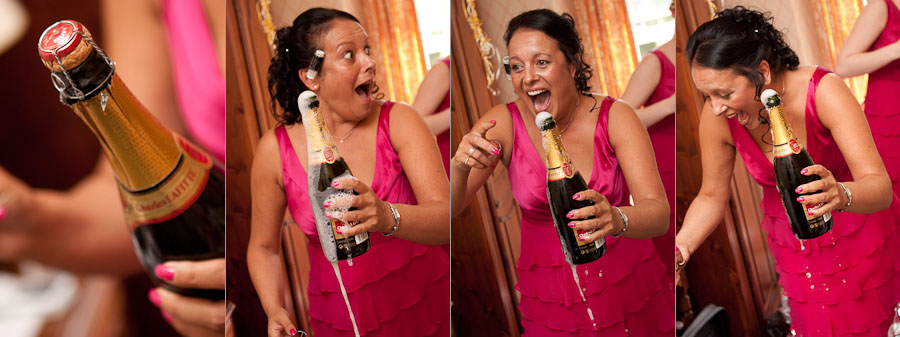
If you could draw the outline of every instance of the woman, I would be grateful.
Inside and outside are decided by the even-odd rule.
[[[518,282],[516,289],[522,294],[519,307],[525,334],[530,336],[630,335],[635,336],[670,336],[674,334],[673,292],[666,286],[672,277],[666,274],[650,240],[641,240],[661,235],[666,232],[668,208],[645,129],[629,106],[610,97],[597,98],[585,94],[592,71],[584,61],[582,45],[570,14],[559,15],[549,10],[533,10],[519,15],[510,21],[505,34],[513,85],[520,98],[510,104],[494,106],[462,139],[452,161],[452,214],[461,213],[471,197],[485,182],[498,161],[502,161],[516,182],[511,189],[522,211],[522,251],[517,263]],[[578,192],[577,200],[592,200],[596,205],[572,211],[572,218],[577,230],[597,230],[584,240],[590,242],[606,238],[607,254],[593,263],[576,266],[585,299],[577,288],[570,265],[565,261],[546,198],[546,170],[540,133],[535,123],[535,112],[547,111],[554,117],[561,132],[561,139],[574,164],[589,181],[589,190]],[[615,211],[612,206],[621,206],[628,222]],[[628,206],[629,191],[635,206]]]
[[[723,218],[729,197],[735,150],[739,152],[751,175],[764,189],[762,228],[768,233],[768,246],[774,256],[780,284],[789,300],[792,327],[799,336],[881,336],[890,324],[889,311],[898,298],[898,246],[897,219],[900,214],[896,197],[892,198],[890,181],[873,143],[864,116],[855,99],[841,80],[820,67],[799,67],[799,59],[767,17],[756,11],[736,7],[719,13],[715,19],[700,26],[688,40],[686,51],[693,81],[709,102],[701,111],[699,132],[703,170],[702,187],[687,211],[683,226],[676,238],[676,261],[680,268]],[[808,205],[823,204],[812,212],[813,217],[831,212],[835,226],[830,232],[815,239],[797,240],[792,233],[774,181],[773,155],[767,114],[758,97],[765,88],[779,92],[787,121],[816,164],[803,169],[802,174],[821,176],[820,180],[799,186],[798,193],[807,193],[797,200]]]
[[[900,123],[896,94],[900,88],[900,8],[897,0],[871,0],[860,14],[838,57],[835,72],[842,77],[851,77],[869,73],[868,84],[864,110],[876,145],[893,183],[894,192],[900,195],[900,145],[900,134],[897,130]]]
[[[450,57],[448,56],[432,66],[421,83],[412,107],[420,114],[431,131],[436,137],[445,171],[449,180],[450,170],[449,164],[450,154],[450,128],[451,124],[450,103]]]
[[[653,147],[656,161],[669,204],[670,211],[669,226],[667,234],[653,239],[654,244],[657,254],[663,261],[669,258],[674,246],[673,237],[675,233],[675,82],[675,66],[672,61],[675,56],[675,42],[673,38],[648,54],[637,67],[631,77],[621,99],[627,103],[636,110],[638,116],[646,127]],[[674,275],[674,270],[669,263],[665,263],[667,274]],[[673,0],[669,8],[674,17],[675,4]]]
[[[311,90],[318,95],[323,116],[343,157],[357,179],[335,180],[332,187],[352,189],[359,194],[352,203],[359,210],[350,212],[340,220],[360,222],[342,234],[349,236],[370,231],[371,249],[353,260],[353,267],[341,261],[339,267],[359,332],[366,336],[449,336],[449,257],[437,245],[449,242],[448,186],[433,136],[414,110],[406,105],[374,100],[376,63],[369,51],[368,35],[354,16],[338,10],[314,8],[301,13],[290,26],[278,30],[276,52],[269,70],[269,85],[272,98],[284,111],[275,117],[283,124],[263,135],[259,143],[252,170],[252,226],[248,257],[248,264],[253,282],[269,320],[268,336],[296,335],[296,326],[289,315],[283,300],[286,289],[281,249],[281,224],[286,206],[309,240],[310,280],[308,291],[312,327],[317,336],[351,336],[354,329],[335,273],[320,247],[312,211],[307,192],[307,149],[305,132],[297,105],[300,92]],[[307,72],[316,50],[325,52],[318,75],[310,79]],[[399,211],[400,223],[395,222],[391,207]]]

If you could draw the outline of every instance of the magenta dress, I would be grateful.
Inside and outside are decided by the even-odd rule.
[[[364,336],[450,336],[450,275],[449,256],[438,246],[423,245],[394,237],[386,237],[377,233],[370,233],[371,247],[369,251],[353,259],[353,266],[349,266],[345,260],[338,263],[360,334]],[[281,153],[285,191],[288,208],[295,221],[309,238],[308,249],[310,264],[310,279],[308,289],[311,322],[315,336],[353,336],[352,324],[331,264],[324,256],[318,237],[307,191],[307,175],[300,163],[284,127],[280,126],[275,130]],[[402,204],[416,204],[416,198],[390,140],[389,115],[393,102],[385,102],[380,111],[376,142],[375,178],[371,187],[381,200]]]
[[[173,72],[173,79],[181,115],[193,139],[219,161],[224,163],[226,151],[225,120],[226,84],[218,64],[215,47],[203,4],[198,0],[163,0],[163,14]]]
[[[673,275],[665,274],[665,268],[656,254],[651,240],[606,237],[607,253],[595,262],[576,266],[587,303],[583,301],[575,283],[570,265],[565,260],[551,215],[546,193],[546,166],[531,142],[519,111],[513,102],[508,106],[513,122],[513,144],[509,169],[511,178],[516,181],[511,188],[522,212],[521,229],[521,255],[517,262],[518,283],[515,288],[522,294],[519,306],[525,336],[674,336],[674,293],[668,285]],[[614,99],[607,96],[602,102],[592,145],[594,149],[593,171],[589,178],[588,187],[604,195],[612,205],[628,205],[630,195],[626,182],[608,138],[608,113]],[[586,311],[591,308],[594,318],[593,323]]]
[[[676,161],[675,154],[675,115],[671,114],[647,128],[654,151],[659,172],[666,193],[670,208],[670,225],[666,234],[652,239],[657,253],[661,261],[668,261],[674,258],[675,216],[675,166]],[[652,50],[661,64],[660,80],[654,91],[643,106],[648,106],[667,98],[675,93],[675,68],[671,61],[666,58],[665,54],[657,50]],[[664,263],[667,274],[672,275],[674,281],[674,263]]]
[[[900,90],[900,59],[894,61],[869,74],[867,92],[865,103],[865,111],[874,140],[893,184],[893,188],[896,194],[900,195],[900,106],[897,99],[897,94]],[[900,37],[900,12],[892,0],[885,0],[887,7],[887,20],[885,26],[880,35],[871,47],[870,51],[880,49],[897,41]]]
[[[451,148],[450,139],[451,133],[449,129],[436,136],[436,140],[441,153],[444,166],[448,179],[450,176],[450,165],[449,161],[452,155],[450,154]],[[439,106],[433,113],[437,113],[450,107],[450,91],[448,90],[442,102]],[[445,64],[449,69],[451,65],[449,56],[439,61]]]
[[[791,310],[792,328],[801,336],[861,336],[884,337],[891,320],[889,314],[892,307],[900,298],[900,234],[897,227],[900,216],[900,201],[895,194],[890,208],[874,214],[860,214],[832,211],[834,226],[830,232],[815,239],[797,240],[789,226],[786,214],[775,186],[774,168],[748,131],[734,119],[728,119],[728,124],[736,146],[750,174],[763,187],[764,197],[761,206],[765,216],[761,226],[766,231],[768,247],[776,261],[776,268]],[[819,80],[829,72],[819,66],[811,78],[807,94],[805,117],[807,140],[806,148],[815,162],[828,168],[838,181],[852,181],[852,176],[843,156],[829,131],[820,122],[816,112],[815,93]]]

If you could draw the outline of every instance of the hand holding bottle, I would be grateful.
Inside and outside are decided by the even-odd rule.
[[[390,233],[395,223],[389,206],[377,196],[370,186],[355,178],[335,179],[330,186],[336,189],[342,190],[349,189],[355,191],[357,195],[350,194],[325,203],[324,206],[326,210],[325,216],[342,221],[346,224],[353,224],[352,227],[346,225],[343,229],[339,228],[339,234],[350,237],[366,232],[373,232]],[[332,209],[346,209],[350,207],[350,211],[340,213],[333,213]]]
[[[287,311],[283,308],[279,308],[277,313],[268,315],[268,320],[267,337],[282,337],[286,335],[293,336],[297,336],[297,331]]]
[[[809,209],[809,215],[813,217],[821,216],[829,212],[842,210],[847,203],[847,197],[842,189],[837,183],[833,175],[828,169],[821,165],[816,164],[804,168],[800,173],[807,176],[818,175],[820,179],[798,186],[796,192],[803,195],[797,198],[797,201],[807,206],[814,207]],[[813,194],[806,194],[813,190]],[[816,207],[813,206],[820,205]]]
[[[617,234],[621,232],[624,225],[616,211],[612,209],[612,207],[609,202],[603,195],[596,191],[589,189],[573,195],[573,200],[580,201],[588,200],[595,204],[589,206],[573,210],[566,214],[566,218],[570,219],[568,226],[582,232],[586,233],[579,236],[578,239],[585,242],[592,242],[610,235]]]
[[[159,307],[164,318],[181,334],[188,337],[221,336],[224,330],[226,312],[224,300],[214,301],[199,298],[183,296],[162,287],[157,287],[148,294],[150,301]],[[223,257],[204,261],[171,261],[157,265],[154,269],[154,274],[168,284],[183,288],[225,290],[225,261]]]
[[[31,246],[30,242],[34,228],[25,224],[29,206],[32,202],[32,189],[0,167],[0,261],[17,261],[26,258],[26,251]]]
[[[453,157],[454,165],[468,172],[472,168],[483,169],[494,166],[500,159],[501,151],[501,147],[498,142],[490,141],[485,138],[487,131],[496,125],[496,121],[492,120],[479,123],[474,126],[470,132],[463,136]]]

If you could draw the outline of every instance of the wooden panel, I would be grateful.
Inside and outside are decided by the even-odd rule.
[[[762,196],[761,190],[746,170],[740,156],[737,156],[731,184],[732,194],[727,213],[724,220],[705,242],[692,256],[691,263],[684,269],[690,286],[688,291],[693,309],[698,310],[711,303],[725,307],[730,319],[732,335],[760,335],[766,318],[776,310],[780,297],[780,290],[777,284],[777,275],[774,271],[774,262],[766,246],[766,236],[759,225],[763,217],[759,206]],[[684,51],[688,36],[701,24],[710,18],[706,1],[702,0],[679,1],[676,24],[677,28],[676,41],[677,45],[676,66],[677,101],[676,105],[677,135],[676,155],[678,168],[677,173],[676,218],[678,226],[682,224],[688,207],[699,191],[701,185],[702,173],[698,139],[699,115],[703,100],[691,81],[690,70]]]

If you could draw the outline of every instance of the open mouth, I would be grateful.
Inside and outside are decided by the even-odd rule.
[[[371,91],[373,87],[373,81],[368,81],[364,83],[359,85],[355,88],[355,91],[358,96],[364,100],[367,100],[371,98]]]
[[[537,112],[547,111],[550,105],[551,91],[544,89],[537,89],[533,90],[527,91],[528,97],[532,100],[534,111]]]
[[[736,118],[739,124],[743,125],[747,125],[747,124],[750,120],[750,115],[748,112],[744,111],[739,111],[737,112],[728,114],[726,118]]]

